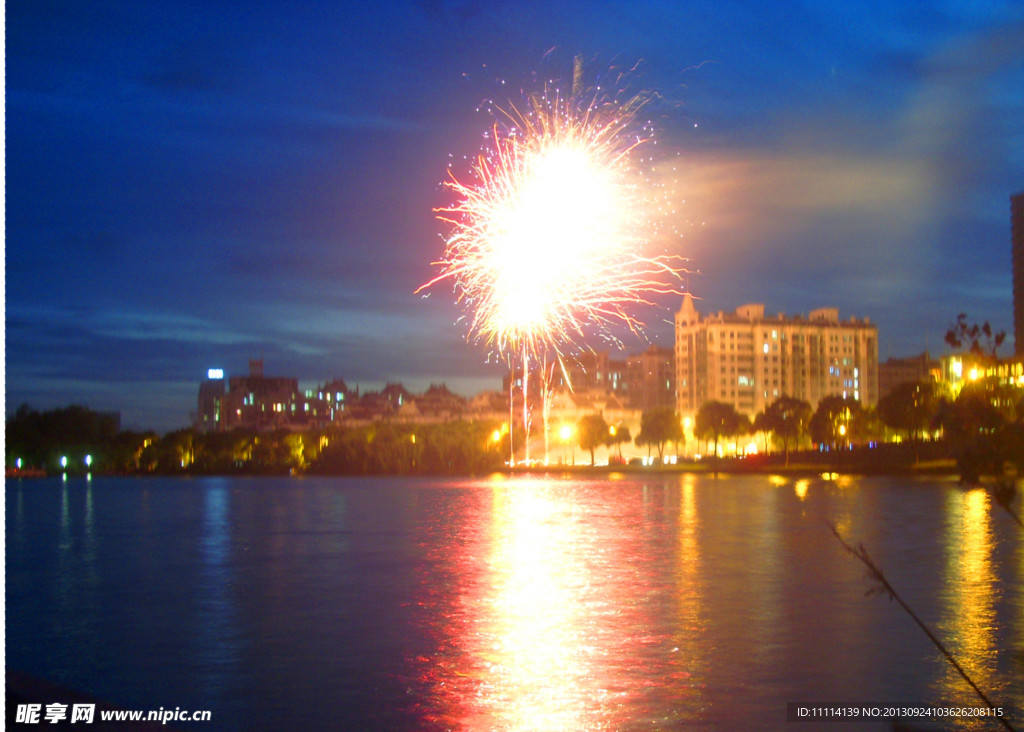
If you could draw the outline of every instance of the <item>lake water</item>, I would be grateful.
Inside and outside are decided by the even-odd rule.
[[[767,476],[615,475],[598,479],[493,476],[479,479],[347,478],[46,479],[6,482],[6,665],[132,709],[210,709],[213,721],[185,728],[220,730],[459,729],[838,729],[833,725],[787,724],[787,702],[933,706],[980,705],[977,697],[898,604],[871,590],[863,565],[843,550],[827,524],[866,548],[904,599],[947,646],[994,701],[1024,709],[1024,531],[981,489],[968,490],[951,481],[869,478],[793,480]],[[992,729],[991,721],[959,727]]]

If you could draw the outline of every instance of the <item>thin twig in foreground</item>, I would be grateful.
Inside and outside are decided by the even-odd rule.
[[[903,608],[951,664],[967,682],[980,698],[989,708],[994,710],[999,709],[988,698],[940,641],[899,595],[885,577],[882,571],[873,561],[868,554],[866,549],[861,543],[854,547],[845,541],[834,524],[828,523],[831,530],[845,550],[862,562],[876,581],[880,583],[882,589]],[[1015,731],[1005,718],[997,716],[998,721],[1008,730]]]
[[[1021,518],[1013,509],[1011,505],[1016,495],[1016,487],[1012,481],[1005,480],[996,484],[992,490],[993,496],[998,504],[1024,529],[1024,523]]]

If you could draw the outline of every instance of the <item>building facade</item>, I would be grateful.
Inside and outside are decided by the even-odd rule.
[[[288,377],[266,377],[263,372],[263,361],[259,360],[250,360],[250,374],[242,376],[232,376],[228,379],[229,387],[226,399],[226,425],[228,429],[239,427],[250,429],[268,429],[286,426],[302,408],[297,379]]]
[[[211,368],[207,374],[207,379],[200,383],[198,398],[198,409],[196,417],[196,429],[201,432],[218,432],[226,430],[226,397],[227,393],[223,370]]]
[[[675,377],[674,350],[652,344],[645,351],[615,359],[609,350],[596,351],[585,350],[577,354],[567,355],[548,365],[551,371],[549,388],[552,394],[566,393],[595,395],[602,394],[613,395],[624,408],[643,411],[659,407],[675,407]],[[530,370],[529,385],[531,403],[541,403],[542,374],[539,365]],[[518,366],[514,372],[503,377],[503,390],[507,393],[512,383],[514,399],[519,399],[521,406],[521,395],[514,392],[522,388],[522,369]]]
[[[963,387],[972,382],[988,380],[994,385],[1015,387],[1024,389],[1024,357],[1018,356],[1006,359],[993,359],[967,352],[947,355],[940,359],[940,383],[946,387],[951,395],[955,398]]]
[[[398,383],[389,383],[379,391],[360,392],[359,388],[351,389],[343,379],[337,377],[319,386],[300,391],[297,379],[292,377],[264,376],[262,360],[250,360],[248,375],[225,377],[223,369],[210,369],[206,379],[200,383],[194,426],[200,433],[236,430],[258,431],[320,429],[333,425],[356,425],[391,419],[407,422],[431,423],[467,419],[508,418],[508,403],[499,392],[484,395],[472,402],[448,389],[445,384],[433,384],[422,394],[414,394]]]
[[[906,358],[890,358],[878,366],[878,398],[882,399],[902,384],[924,381],[930,381],[937,382],[941,380],[941,364],[926,351],[920,355]]]
[[[747,304],[730,313],[702,316],[696,309],[693,296],[687,293],[676,317],[676,409],[682,418],[692,418],[705,402],[714,401],[728,403],[751,419],[780,396],[785,395],[808,401],[814,408],[824,396],[837,395],[853,398],[866,406],[874,406],[878,399],[877,327],[864,319],[840,320],[837,308],[823,308],[811,312],[808,317],[765,316],[763,304]]]
[[[673,350],[652,345],[645,351],[626,359],[625,394],[625,402],[630,408],[644,411],[662,407],[675,408],[675,366]]]

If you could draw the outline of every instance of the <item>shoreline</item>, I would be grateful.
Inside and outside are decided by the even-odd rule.
[[[510,474],[578,474],[619,473],[632,475],[643,474],[712,474],[735,475],[780,475],[788,477],[813,477],[825,474],[887,476],[960,477],[960,471],[955,459],[925,461],[909,465],[875,464],[860,462],[813,463],[803,462],[793,462],[788,465],[764,464],[745,465],[742,461],[722,461],[717,465],[704,461],[688,461],[670,465],[566,465],[506,466],[498,472]]]
[[[774,475],[793,478],[831,477],[836,475],[951,478],[961,479],[961,472],[956,460],[946,459],[920,461],[915,464],[895,464],[884,461],[791,462],[789,465],[747,460],[724,459],[715,464],[710,461],[688,461],[665,465],[565,464],[499,466],[483,472],[463,471],[444,472],[414,471],[377,472],[241,470],[220,472],[195,471],[83,472],[77,471],[51,474],[41,471],[8,472],[5,477],[8,481],[34,480],[66,476],[71,478],[98,477],[197,477],[210,476],[233,477],[324,477],[383,476],[436,477],[440,476],[469,477],[484,474],[522,475],[587,476],[597,477],[619,475],[639,476],[646,475]]]

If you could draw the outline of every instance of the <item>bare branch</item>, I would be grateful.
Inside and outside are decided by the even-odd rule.
[[[868,594],[884,591],[903,608],[950,663],[968,683],[982,701],[993,710],[997,708],[980,689],[963,668],[941,642],[898,594],[885,577],[883,572],[872,560],[863,544],[853,547],[843,538],[834,524],[828,523],[829,528],[847,552],[851,554],[864,564],[872,577],[879,585],[869,591]],[[1003,726],[1012,732],[1014,728],[1002,717],[997,717]]]

